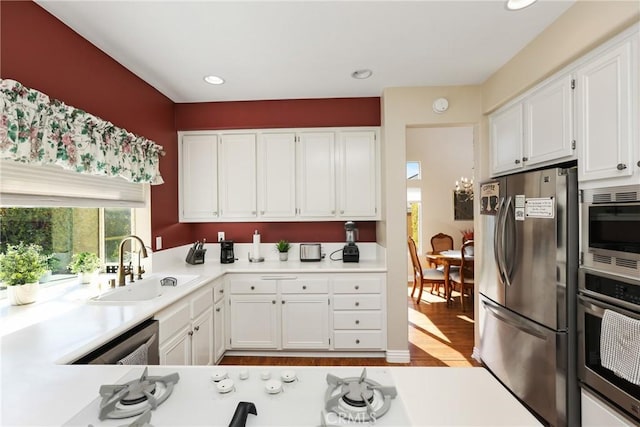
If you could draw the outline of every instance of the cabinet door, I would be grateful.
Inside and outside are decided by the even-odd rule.
[[[339,204],[338,211],[339,216],[351,218],[375,218],[377,214],[377,208],[378,192],[376,135],[375,131],[345,131],[339,133],[339,146],[338,195]]]
[[[282,313],[282,349],[327,349],[329,346],[329,308],[327,295],[300,295],[291,294],[283,296],[281,301]]]
[[[572,75],[569,74],[552,81],[537,90],[524,100],[525,127],[525,142],[523,164],[530,166],[549,161],[560,160],[568,160],[574,155],[573,116]]]
[[[218,363],[224,354],[225,350],[226,337],[225,330],[225,308],[226,300],[223,299],[217,302],[214,307],[214,347],[213,351],[214,355],[214,363]]]
[[[298,203],[299,215],[305,217],[335,217],[335,137],[333,132],[304,132],[299,134],[299,140],[297,154],[297,163]]]
[[[638,81],[638,71],[632,60],[632,49],[638,49],[637,43],[631,40],[604,53],[577,70],[576,83],[577,135],[581,150],[579,157],[579,180],[584,181],[616,177],[627,177],[633,173],[632,156],[633,143],[637,144],[637,136],[632,128],[634,119],[637,127],[637,117],[632,118],[633,92],[632,79]]]
[[[192,365],[214,365],[214,334],[213,309],[210,307],[193,321],[192,330]]]
[[[494,175],[515,170],[521,169],[523,166],[522,160],[523,156],[523,106],[521,102],[491,115],[489,119],[490,130],[491,164],[491,170]]]
[[[290,218],[295,217],[296,166],[295,161],[295,133],[265,133],[260,135],[258,166],[259,186],[258,196],[259,200],[259,216],[265,218]]]
[[[222,134],[220,145],[220,173],[219,177],[220,187],[220,216],[224,218],[253,218],[257,216],[256,181],[256,134],[250,133],[246,134]]]
[[[159,348],[159,361],[160,365],[183,365],[181,366],[191,365],[191,339],[189,335],[191,331],[190,326],[186,326],[179,331],[171,338],[162,343]]]
[[[179,184],[180,204],[179,211],[180,221],[189,222],[189,221],[218,220],[218,184],[217,135],[194,134],[190,135],[182,135],[179,153]]]
[[[276,304],[276,295],[266,295],[230,295],[231,348],[235,349],[240,348],[250,348],[257,349],[266,348],[273,349],[277,348],[280,340],[278,312],[279,308]]]

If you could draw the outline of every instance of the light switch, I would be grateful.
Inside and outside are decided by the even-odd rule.
[[[156,250],[158,250],[162,249],[162,238],[161,236],[157,236],[156,239]]]

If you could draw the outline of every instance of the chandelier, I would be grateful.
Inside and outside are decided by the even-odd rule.
[[[455,182],[455,193],[459,200],[465,201],[469,200],[473,200],[474,196],[473,185],[473,180],[465,177],[461,177],[460,180]]]

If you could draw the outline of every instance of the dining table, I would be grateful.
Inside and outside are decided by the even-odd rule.
[[[439,252],[428,252],[425,256],[428,261],[434,264],[443,266],[444,268],[445,284],[444,282],[445,290],[445,298],[448,305],[451,300],[451,293],[452,291],[450,279],[451,266],[460,266],[462,261],[462,255],[461,250],[446,250]],[[465,260],[469,260],[473,261],[473,254],[466,253]]]

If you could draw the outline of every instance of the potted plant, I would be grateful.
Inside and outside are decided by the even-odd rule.
[[[19,305],[28,304],[34,302],[36,298],[39,286],[39,279],[46,270],[46,258],[41,253],[42,249],[39,245],[20,242],[18,245],[8,245],[5,253],[0,255],[0,278],[7,287],[7,298],[11,305]]]
[[[288,251],[290,250],[291,246],[289,242],[285,240],[280,240],[277,244],[276,242],[276,247],[279,253],[279,259],[282,261],[286,261],[288,258]]]
[[[80,281],[85,284],[90,283],[93,276],[101,266],[100,260],[96,254],[91,252],[81,252],[73,255],[70,263],[68,267],[72,273],[78,274],[81,279]]]
[[[47,255],[43,255],[44,259],[45,259],[46,269],[44,273],[39,280],[40,283],[44,283],[50,281],[52,276],[52,273],[58,269],[60,264],[60,260],[56,256],[52,253]]]

